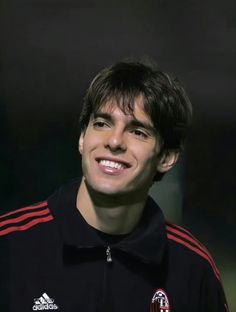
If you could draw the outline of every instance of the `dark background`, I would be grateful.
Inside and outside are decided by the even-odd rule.
[[[235,197],[236,181],[236,149],[235,145],[236,129],[236,84],[236,6],[234,0],[217,2],[213,1],[143,1],[101,1],[31,0],[25,1],[1,0],[0,26],[1,36],[1,79],[0,110],[1,144],[0,163],[1,175],[0,184],[2,213],[43,199],[62,183],[80,174],[80,161],[77,150],[77,142],[79,133],[78,120],[79,113],[84,94],[89,82],[100,69],[117,61],[129,57],[135,58],[152,57],[164,71],[175,73],[184,82],[194,106],[194,121],[187,145],[182,166],[183,217],[181,222],[206,244],[213,254],[223,274],[226,291],[232,310],[236,310],[236,304],[233,298],[236,287],[236,250],[235,246],[236,234],[236,201]]]

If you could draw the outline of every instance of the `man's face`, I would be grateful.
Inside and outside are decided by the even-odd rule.
[[[160,160],[159,154],[161,149],[157,133],[148,115],[144,112],[142,99],[140,96],[135,102],[134,111],[132,115],[124,114],[117,106],[110,103],[103,105],[95,115],[91,117],[87,129],[81,134],[79,142],[79,149],[82,156],[82,167],[84,176],[87,184],[93,191],[109,195],[132,194],[137,197],[146,196],[157,170]]]

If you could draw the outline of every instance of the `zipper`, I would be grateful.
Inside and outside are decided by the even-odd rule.
[[[102,294],[100,308],[99,306],[98,312],[102,312],[106,311],[107,312],[111,312],[112,310],[111,300],[110,295],[110,276],[113,263],[112,259],[111,250],[110,246],[105,247],[105,258],[103,276],[103,289]]]
[[[108,263],[112,262],[111,249],[109,245],[106,250],[106,259]]]

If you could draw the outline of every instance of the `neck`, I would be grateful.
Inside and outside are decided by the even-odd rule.
[[[87,223],[93,227],[105,233],[112,234],[126,234],[131,232],[135,228],[138,223],[140,219],[145,205],[146,199],[134,199],[128,194],[123,196],[113,195],[111,196],[98,193],[90,189],[86,184],[84,179],[82,179],[78,192],[77,197],[77,208]]]

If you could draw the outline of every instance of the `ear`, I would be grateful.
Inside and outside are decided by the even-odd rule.
[[[179,158],[180,152],[177,150],[168,150],[164,152],[164,153],[160,159],[157,166],[157,171],[164,173],[168,171],[174,167],[174,166],[177,162]]]
[[[83,151],[84,136],[85,133],[83,132],[85,131],[81,132],[78,144],[78,148],[81,155],[82,155]]]

